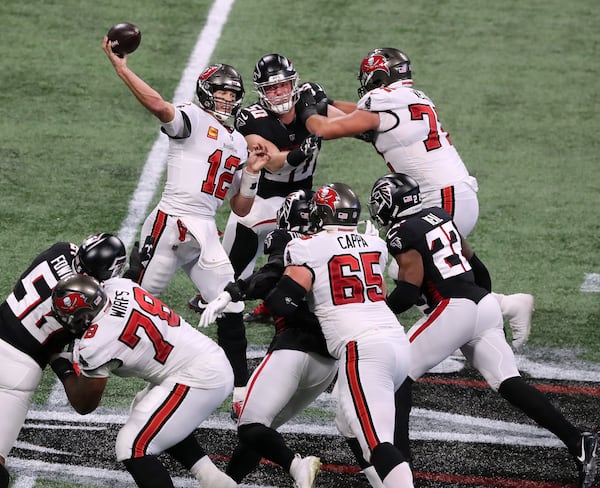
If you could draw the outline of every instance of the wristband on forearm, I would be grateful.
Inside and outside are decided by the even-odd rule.
[[[256,174],[248,172],[246,168],[243,167],[239,193],[246,198],[254,198],[257,192],[260,173],[256,173]]]
[[[59,357],[50,364],[51,368],[59,379],[63,382],[69,376],[77,374],[73,365],[71,361],[63,357]]]
[[[286,161],[290,166],[297,167],[306,160],[306,154],[299,148],[297,148],[292,150],[287,154]]]

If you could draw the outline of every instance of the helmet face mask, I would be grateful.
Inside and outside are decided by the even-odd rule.
[[[304,190],[300,190],[292,192],[288,195],[280,208],[277,212],[277,224],[279,229],[285,229],[291,231],[299,232],[304,234],[308,232],[311,226],[310,215],[310,201],[312,197],[312,192],[307,192]]]
[[[402,173],[393,173],[380,178],[375,182],[371,191],[368,207],[371,218],[381,226],[387,227],[396,220],[403,217],[414,214],[422,210],[421,196],[418,183],[411,177]]]
[[[262,57],[256,64],[253,74],[254,85],[258,95],[260,104],[267,110],[276,114],[284,114],[290,112],[298,100],[299,96],[299,77],[290,60],[287,58],[278,54],[269,54]]]
[[[329,226],[333,226],[337,227],[344,226],[357,226],[361,211],[361,205],[358,197],[354,191],[347,185],[342,183],[331,183],[322,186],[317,190],[312,200],[310,216],[313,229],[317,231]]]
[[[359,97],[363,97],[368,92],[376,88],[383,86],[387,86],[399,80],[412,80],[412,75],[410,61],[407,55],[398,49],[392,48],[377,48],[369,53],[362,61],[359,70],[358,79],[360,83],[360,87],[358,90]]]
[[[116,236],[106,233],[99,233],[87,237],[79,248],[73,260],[73,270],[79,274],[87,274],[101,281],[116,277],[121,276],[126,263],[127,256],[125,247],[121,240]]]
[[[196,94],[201,107],[215,116],[219,121],[224,122],[231,117],[235,117],[241,108],[245,91],[244,90],[243,83],[241,76],[232,66],[225,64],[215,64],[208,67],[199,75],[196,86]],[[227,100],[214,94],[219,91],[225,91],[232,92],[236,97],[233,101]]]
[[[56,318],[63,327],[79,338],[91,324],[96,317],[103,309],[107,303],[108,299],[101,285],[95,278],[85,275],[71,275],[60,280],[55,287],[52,293],[52,310]]]

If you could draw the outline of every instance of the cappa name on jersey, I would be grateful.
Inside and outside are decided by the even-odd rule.
[[[130,295],[128,291],[123,291],[117,290],[115,293],[115,297],[113,301],[112,300],[110,315],[112,316],[124,318],[127,311]]]
[[[362,247],[367,247],[368,245],[361,235],[354,233],[350,233],[345,235],[340,235],[337,239],[340,246],[343,249]]]

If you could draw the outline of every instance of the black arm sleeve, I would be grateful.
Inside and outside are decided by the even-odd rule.
[[[274,315],[282,317],[288,317],[294,314],[305,297],[307,293],[306,289],[288,276],[284,274],[281,278],[274,289],[266,297],[265,302]]]
[[[396,314],[404,312],[417,302],[420,296],[420,288],[413,284],[403,281],[398,281],[395,289],[387,297],[386,302],[389,308]]]
[[[492,286],[490,273],[484,263],[478,258],[476,254],[473,254],[469,262],[474,273],[475,283],[489,292],[493,291],[492,290]]]

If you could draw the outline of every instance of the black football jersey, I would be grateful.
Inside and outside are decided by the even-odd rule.
[[[255,103],[241,110],[235,120],[235,128],[243,135],[256,134],[273,143],[280,151],[290,151],[299,147],[310,134],[303,123],[296,119],[290,124],[283,124],[276,114],[269,112],[260,103]],[[265,198],[276,196],[286,196],[291,192],[301,189],[310,190],[312,186],[312,180],[316,167],[318,151],[312,157],[295,168],[285,163],[283,168],[276,173],[262,169],[258,187],[258,196]],[[327,105],[318,105],[319,110],[322,115],[327,115]],[[314,89],[323,91],[318,85],[310,83]]]
[[[326,357],[330,357],[327,349],[325,340],[319,323],[315,315],[310,311],[307,302],[303,301],[293,316],[284,318],[280,317],[275,317],[275,326],[276,332],[267,351],[287,349],[318,353]],[[247,279],[247,283],[253,281],[252,289],[262,291],[261,297],[255,296],[250,298],[264,298],[275,286],[283,274],[285,268],[283,260],[283,256],[287,243],[294,238],[301,237],[301,233],[280,229],[276,229],[267,235],[264,245],[264,252],[267,257],[267,263]]]
[[[390,254],[394,256],[412,249],[418,251],[422,258],[424,269],[424,278],[421,291],[431,308],[445,298],[468,298],[478,303],[488,292],[475,283],[473,272],[469,263],[462,253],[461,237],[451,217],[445,210],[436,207],[428,208],[393,225],[387,232],[386,240]]]
[[[72,264],[77,248],[75,244],[60,241],[38,255],[18,280],[12,292],[0,306],[0,338],[31,357],[43,368],[47,365],[50,355],[59,352],[75,338],[51,316],[51,294],[58,280],[73,273]]]

